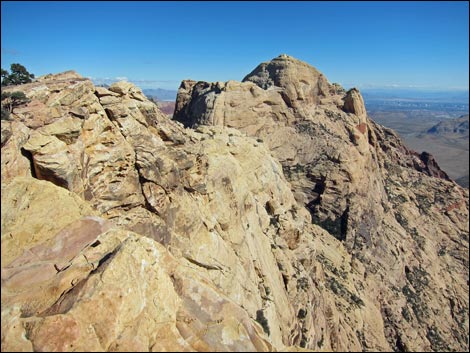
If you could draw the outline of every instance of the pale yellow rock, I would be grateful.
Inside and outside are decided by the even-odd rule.
[[[35,79],[35,81],[41,82],[53,80],[56,81],[63,80],[68,81],[72,81],[78,79],[83,79],[83,77],[75,71],[74,70],[70,70],[61,73],[55,74],[49,74],[41,76]]]
[[[44,128],[38,129],[32,132],[28,141],[23,147],[27,151],[31,153],[36,177],[43,180],[48,180],[69,190],[79,192],[81,183],[78,180],[78,167],[75,159],[69,153],[66,143],[57,138],[57,129],[62,130],[59,126],[54,126],[48,129]],[[52,125],[58,125],[57,122]]]
[[[6,183],[2,183],[2,210],[1,215],[2,223],[2,252],[1,261],[3,267],[20,255],[24,251],[47,239],[68,224],[82,217],[95,214],[91,207],[76,195],[45,181],[41,181],[30,177],[17,177]],[[62,214],[64,210],[68,210],[66,214]]]
[[[71,144],[75,142],[78,137],[80,133],[83,122],[81,119],[67,116],[51,124],[45,126],[36,130],[45,135],[53,135],[67,144]]]
[[[89,350],[102,351],[110,349],[123,350],[181,351],[206,348],[212,351],[265,351],[273,349],[256,322],[250,318],[244,309],[229,299],[196,270],[189,268],[185,260],[177,260],[161,245],[152,240],[127,231],[112,228],[97,217],[82,219],[63,229],[53,238],[42,236],[43,243],[33,248],[28,248],[25,243],[20,244],[19,250],[28,250],[8,267],[2,267],[2,349],[62,351]],[[41,277],[26,275],[35,271],[36,266],[48,260],[58,268]],[[63,189],[51,185],[43,191],[50,197],[65,193]],[[70,217],[71,208],[59,208],[61,219]],[[33,198],[30,205],[33,210],[42,204],[39,199]],[[6,194],[10,188],[17,188],[16,184],[10,184],[3,190]],[[31,180],[31,184],[45,183]],[[88,230],[82,222],[88,222]],[[65,260],[64,267],[58,267]],[[48,222],[42,217],[43,224]],[[19,275],[23,281],[18,282]]]
[[[363,118],[365,123],[365,118],[367,114],[366,111],[364,102],[362,97],[360,93],[357,89],[353,88],[347,92],[344,98],[344,104],[343,109],[347,112],[357,115],[358,117]]]
[[[3,139],[1,149],[1,179],[2,183],[7,181],[17,176],[26,176],[31,175],[31,167],[30,162],[26,156],[21,151],[21,147],[25,144],[29,137],[30,131],[23,123],[12,121],[10,122],[1,120],[2,138]]]
[[[309,324],[307,347],[318,348],[319,341],[327,349],[348,351],[366,349],[467,350],[468,321],[458,315],[468,313],[468,233],[468,191],[452,183],[431,157],[410,151],[393,131],[384,128],[369,120],[360,91],[353,89],[347,92],[336,84],[330,85],[324,76],[307,64],[285,55],[268,62],[261,64],[240,83],[232,81],[225,83],[184,81],[179,90],[174,118],[190,127],[198,127],[202,124],[234,127],[263,142],[281,163],[299,206],[309,208],[312,222],[322,227],[341,242],[329,250],[330,258],[320,266],[310,262],[306,270],[321,277],[315,284],[317,289],[327,287],[330,291],[322,295],[318,303],[325,318],[316,318]],[[340,257],[348,255],[362,274],[349,279],[350,266],[341,271]],[[294,250],[302,237],[291,233],[285,240]],[[230,229],[231,224],[223,213],[223,227]],[[320,243],[303,245],[315,248],[326,242],[324,237]],[[453,304],[457,302],[462,303],[457,311]],[[321,340],[317,333],[323,329],[324,335]],[[453,288],[451,296],[444,288]],[[448,244],[456,244],[450,252]],[[359,302],[361,308],[351,309]],[[250,87],[248,81],[260,87]],[[338,296],[344,299],[334,301]]]
[[[351,107],[345,106],[348,94],[338,85],[330,85],[318,71],[291,57],[283,56],[254,70],[247,82],[182,82],[178,106],[196,131],[168,119],[131,83],[117,83],[112,90],[97,88],[90,81],[69,73],[49,76],[32,83],[8,89],[22,89],[32,102],[14,110],[11,122],[2,123],[2,350],[255,351],[310,350],[314,351],[468,350],[468,284],[468,191],[442,178],[437,164],[408,150],[394,133],[367,119],[359,92],[349,91]],[[15,179],[15,175],[29,175],[28,179]],[[49,180],[37,181],[32,176]]]
[[[119,94],[112,91],[104,87],[95,87],[95,94],[100,98],[104,96],[119,96]]]
[[[331,88],[326,78],[317,70],[306,63],[284,54],[268,62],[260,64],[249,74],[242,81],[250,81],[255,83],[262,88],[268,89],[274,86],[283,88],[286,94],[284,98],[289,106],[296,106],[299,100],[306,103],[317,103],[320,96],[329,96]]]

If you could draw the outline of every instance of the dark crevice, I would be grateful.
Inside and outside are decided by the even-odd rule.
[[[274,213],[275,211],[271,201],[267,201],[265,205],[266,212],[271,216],[275,214]]]
[[[345,240],[346,238],[347,230],[348,226],[349,214],[349,205],[348,205],[340,218],[341,222],[341,239],[338,240]]]
[[[97,266],[94,270],[90,272],[90,276],[97,273],[102,273],[106,268],[109,265],[110,261],[116,254],[120,249],[122,246],[122,244],[121,244],[111,252],[107,254],[102,258],[100,260]]]
[[[307,315],[307,309],[302,308],[298,310],[297,318],[299,318],[301,320],[305,319]]]
[[[394,349],[395,352],[406,352],[408,351],[402,341],[400,336],[398,335],[397,334]]]
[[[94,247],[95,247],[101,244],[102,243],[98,240],[97,240],[89,246]]]
[[[194,264],[200,267],[204,268],[208,270],[223,270],[220,266],[205,264],[193,259],[189,257],[184,256],[185,259]]]
[[[349,212],[349,207],[348,205],[340,216],[333,219],[329,217],[323,220],[316,212],[312,212],[312,208],[308,207],[311,203],[307,206],[311,212],[312,216],[312,223],[318,225],[327,231],[337,239],[345,242],[348,228]]]
[[[67,313],[73,306],[77,299],[82,289],[85,285],[88,279],[83,279],[71,288],[63,292],[57,300],[51,307],[40,313],[36,316],[43,317]]]
[[[110,108],[105,108],[105,112],[107,116],[110,121],[113,121],[115,117],[112,111],[113,110],[108,109]]]
[[[289,96],[288,96],[286,92],[282,91],[281,90],[280,95],[281,97],[285,103],[287,107],[292,108],[293,108],[293,105],[291,100]]]
[[[160,215],[160,214],[148,201],[143,188],[145,183],[148,182],[150,182],[141,175],[139,167],[136,164],[135,168],[136,167],[139,177],[139,182],[141,190],[144,200],[144,208],[153,213]]]
[[[286,291],[288,291],[288,283],[289,281],[286,275],[282,273],[282,275],[281,273],[283,281]]]
[[[37,176],[35,167],[33,159],[32,153],[23,148],[21,148],[20,151],[23,156],[28,159],[28,160],[30,164],[31,175],[32,177],[37,179]]]
[[[21,147],[21,153],[24,157],[28,159],[30,163],[31,176],[36,179],[48,181],[60,187],[64,188],[68,190],[69,188],[69,181],[62,178],[55,174],[53,170],[45,168],[42,166],[34,163],[34,158],[32,154],[28,151]]]
[[[373,147],[375,147],[376,143],[376,142],[372,133],[372,129],[369,128],[367,134],[368,132],[368,140],[369,144]]]
[[[310,174],[307,174],[310,180],[311,180],[316,183],[315,184],[314,189],[313,187],[312,194],[313,198],[306,206],[310,213],[311,213],[312,217],[314,217],[316,213],[317,206],[321,204],[321,195],[325,192],[326,188],[326,178],[327,177],[323,176],[316,177]]]

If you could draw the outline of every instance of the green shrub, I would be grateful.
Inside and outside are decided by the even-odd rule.
[[[270,330],[269,326],[268,321],[264,315],[264,313],[262,309],[256,311],[256,320],[262,327],[264,331],[267,335],[270,335]]]
[[[3,120],[8,121],[12,119],[10,119],[10,115],[9,111],[2,106],[1,107],[1,120]]]
[[[10,114],[13,110],[16,107],[30,102],[30,99],[26,96],[24,92],[18,91],[12,92],[2,92],[1,95],[2,120],[7,120],[6,116]]]
[[[24,66],[17,63],[15,63],[10,65],[11,72],[9,74],[7,70],[1,69],[1,75],[2,79],[1,84],[2,86],[17,85],[31,82],[34,77],[34,74],[30,74]]]

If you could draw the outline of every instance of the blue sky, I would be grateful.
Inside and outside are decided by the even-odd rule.
[[[292,1],[266,2],[243,1],[237,2],[95,2],[45,2],[1,1],[1,67],[8,70],[11,63],[20,63],[37,76],[73,69],[88,78],[112,80],[125,77],[144,88],[156,88],[177,89],[181,80],[189,78],[197,80],[214,81],[240,80],[260,63],[285,53],[307,62],[324,73],[331,82],[339,82],[348,88],[354,85],[360,87],[404,87],[446,89],[469,89],[469,2],[296,2]]]

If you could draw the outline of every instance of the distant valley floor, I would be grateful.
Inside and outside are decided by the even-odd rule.
[[[402,138],[408,147],[418,152],[426,151],[432,154],[442,169],[453,179],[461,185],[468,188],[469,186],[469,142],[468,135],[448,134],[444,136],[440,135],[432,135],[424,133],[429,129],[434,126],[440,121],[452,118],[464,113],[462,112],[454,112],[448,116],[445,112],[419,111],[414,110],[406,111],[392,111],[374,110],[369,108],[368,112],[372,119],[382,125],[394,129]]]

